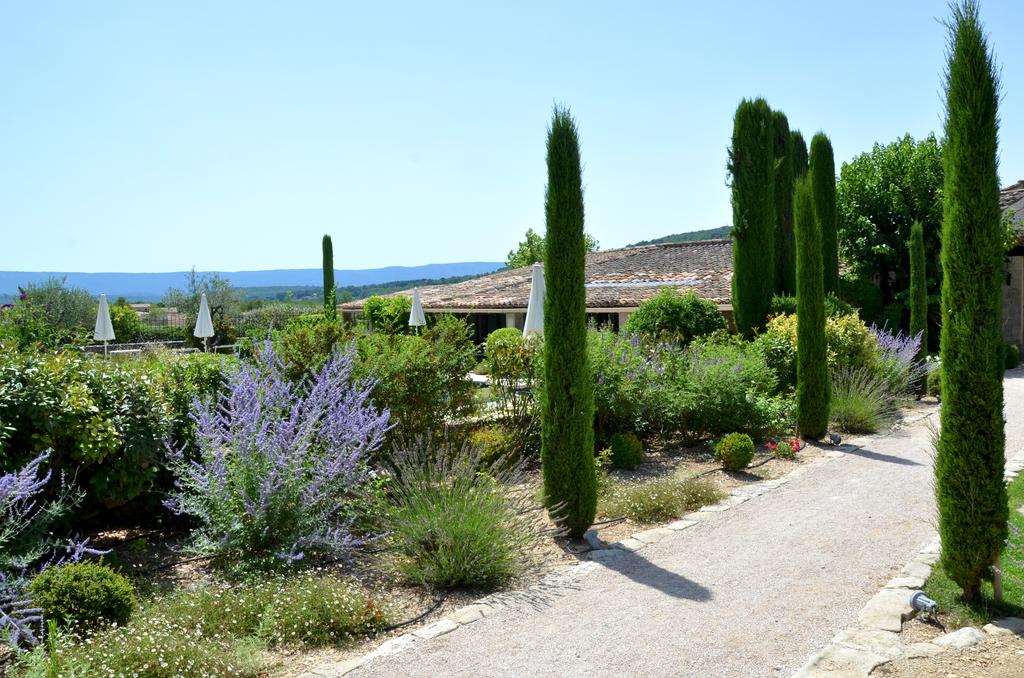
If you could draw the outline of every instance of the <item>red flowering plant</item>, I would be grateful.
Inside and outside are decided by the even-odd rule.
[[[798,451],[802,448],[802,444],[799,439],[794,437],[793,439],[779,442],[769,441],[765,443],[765,448],[773,454],[776,458],[785,459],[794,459]]]

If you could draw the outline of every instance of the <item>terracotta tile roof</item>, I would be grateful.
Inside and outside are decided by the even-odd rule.
[[[1024,179],[1004,188],[1000,192],[1000,208],[1004,210],[1012,207],[1020,212],[1024,212]]]
[[[593,252],[587,255],[586,271],[587,307],[593,309],[633,308],[668,286],[682,291],[691,290],[698,295],[722,305],[730,304],[732,268],[731,241],[726,239],[652,245]],[[501,271],[464,282],[420,288],[421,303],[426,311],[526,310],[530,289],[531,267]],[[344,311],[358,311],[362,309],[362,300],[340,305]],[[411,289],[387,296],[411,296]]]

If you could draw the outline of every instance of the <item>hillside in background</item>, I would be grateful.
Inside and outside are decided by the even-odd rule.
[[[451,284],[475,278],[485,274],[477,274],[439,278],[390,281],[376,284],[364,285],[339,286],[337,297],[339,303],[350,300],[357,300],[376,295],[383,295],[408,289],[414,287],[424,287],[430,285],[438,285]],[[307,300],[318,301],[322,300],[322,285],[296,287],[276,286],[240,288],[239,291],[243,300],[302,301]]]
[[[3,270],[0,274],[0,297],[8,297],[17,293],[18,287],[33,282],[42,282],[51,276],[66,277],[67,284],[85,289],[94,294],[106,293],[110,298],[124,297],[133,301],[159,301],[169,288],[182,288],[186,282],[187,272],[140,273],[21,272]],[[457,262],[406,267],[396,266],[373,269],[351,270],[335,270],[335,282],[342,288],[358,288],[366,286],[382,286],[402,289],[424,281],[458,277],[472,277],[491,272],[503,266],[503,262]],[[319,290],[322,285],[322,270],[318,268],[304,269],[283,269],[260,271],[217,272],[239,288],[275,288],[273,294],[286,293],[288,289],[313,288]]]
[[[724,226],[716,228],[694,231],[670,235],[651,240],[638,242],[627,247],[634,247],[646,245],[698,241],[702,240],[721,239],[730,237],[731,226]]]

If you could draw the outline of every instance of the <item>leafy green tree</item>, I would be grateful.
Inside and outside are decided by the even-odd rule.
[[[800,435],[809,439],[820,439],[826,432],[829,419],[830,396],[824,304],[825,299],[821,239],[818,222],[816,218],[812,181],[810,177],[797,179],[794,200],[794,216],[797,251],[797,425]]]
[[[587,355],[587,329],[584,267],[585,263],[584,208],[578,135],[576,124],[568,109],[556,106],[547,139],[547,159],[548,179],[545,201],[547,235],[545,269],[546,277],[545,318],[545,381],[541,409],[542,434],[541,453],[545,501],[555,520],[573,537],[580,537],[591,526],[596,511],[597,485],[593,456],[594,386]]]
[[[775,164],[774,182],[775,186],[774,203],[776,213],[775,232],[774,238],[776,269],[775,294],[793,294],[795,290],[795,240],[793,234],[793,224],[792,205],[794,174],[793,157],[793,136],[790,131],[786,115],[780,111],[773,111],[773,129]]]
[[[337,296],[334,275],[334,269],[333,248],[331,236],[325,234],[322,241],[323,273],[323,294],[324,314],[328,319],[333,320],[337,317]]]
[[[909,246],[910,268],[910,320],[909,331],[912,336],[921,334],[921,345],[917,358],[921,361],[927,353],[927,330],[928,304],[926,270],[926,257],[922,224],[916,220],[912,225]],[[917,386],[918,393],[922,393],[926,375],[922,375]]]
[[[96,298],[85,289],[66,284],[66,277],[49,276],[44,282],[26,284],[25,291],[29,301],[43,311],[43,316],[47,324],[56,329],[67,330],[80,326],[92,327],[96,317],[97,305]]]
[[[906,135],[887,145],[876,144],[870,152],[860,154],[841,167],[837,190],[840,246],[844,260],[858,279],[879,281],[882,305],[905,301],[910,285],[907,245],[912,224],[917,221],[922,224],[926,256],[928,296],[934,298],[938,296],[941,283],[941,269],[939,265],[940,242],[939,238],[942,215],[943,149],[933,134],[917,141]]]
[[[738,331],[748,338],[765,325],[775,287],[774,260],[774,236],[776,216],[774,204],[774,169],[775,163],[772,112],[765,99],[744,100],[739,105],[734,116],[734,128],[727,167],[730,175],[733,216],[733,262],[732,295],[734,322]]]
[[[834,158],[831,142],[824,133],[818,132],[812,139],[810,150],[810,174],[813,187],[815,216],[818,223],[820,236],[822,241],[824,286],[825,293],[839,293],[839,269],[836,194],[836,180]]]
[[[1008,504],[1004,481],[1005,443],[1003,412],[1003,340],[1001,332],[1001,292],[1004,276],[1004,232],[1001,222],[997,160],[999,81],[975,0],[966,0],[953,6],[949,29],[948,64],[945,76],[946,111],[944,161],[944,211],[942,237],[942,407],[935,468],[943,569],[962,589],[967,602],[978,597],[982,581],[992,577],[992,566],[998,563],[1007,536]]]
[[[802,134],[799,130],[793,130],[791,133],[793,152],[793,168],[794,178],[798,178],[806,175],[809,167],[809,160],[807,146]]]
[[[518,268],[532,265],[536,263],[545,261],[545,238],[538,234],[532,229],[528,229],[524,240],[519,243],[516,249],[509,252],[506,261],[506,267],[511,268]],[[599,242],[590,235],[584,234],[585,242],[587,252],[596,251],[599,247]]]

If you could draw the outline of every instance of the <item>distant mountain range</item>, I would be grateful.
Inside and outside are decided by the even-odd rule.
[[[670,235],[651,240],[638,242],[627,246],[632,247],[647,245],[673,243],[698,241],[700,240],[721,239],[730,238],[731,226],[723,226],[717,228],[694,231]]]
[[[132,301],[157,301],[171,288],[182,288],[186,283],[187,272],[143,273],[22,272],[15,271],[0,271],[0,296],[16,295],[18,287],[34,282],[41,282],[52,276],[65,277],[68,285],[84,288],[94,294],[106,293],[112,300],[122,296]],[[504,266],[504,262],[458,262],[405,267],[395,266],[372,269],[335,270],[335,282],[342,287],[377,285],[384,283],[481,275],[492,272]],[[322,287],[322,269],[306,269],[281,269],[258,271],[216,272],[240,288],[277,288]]]

